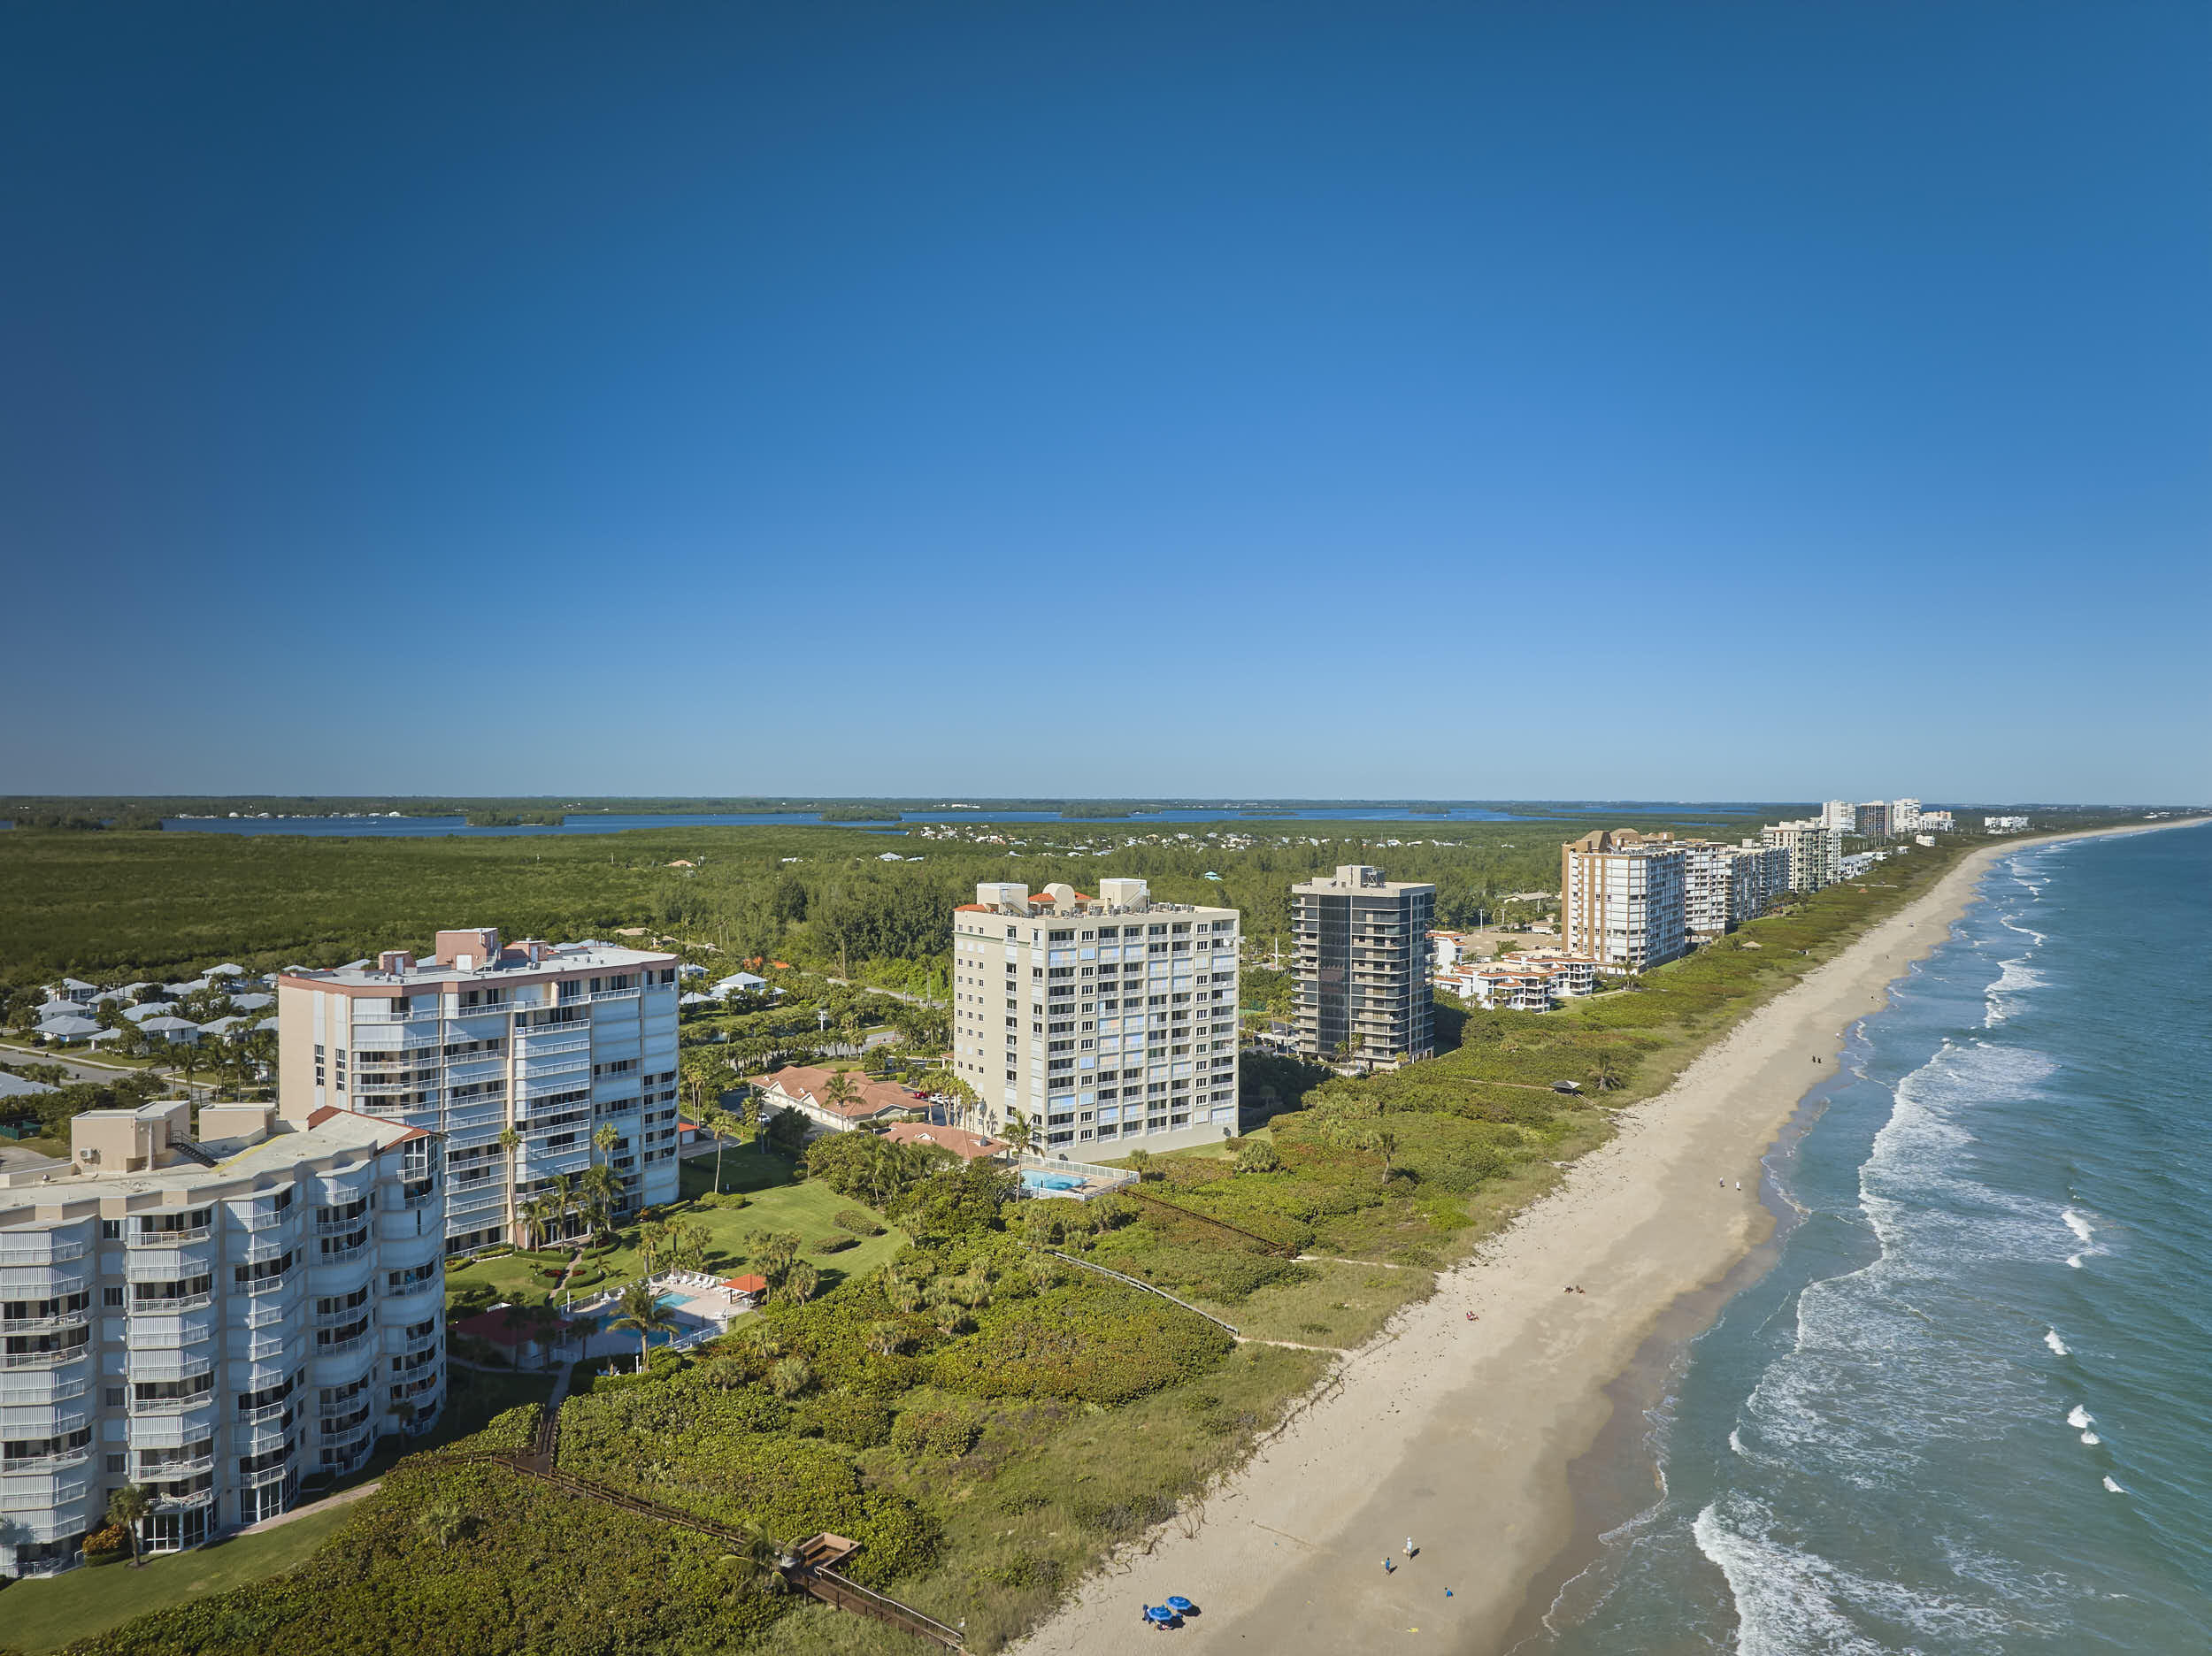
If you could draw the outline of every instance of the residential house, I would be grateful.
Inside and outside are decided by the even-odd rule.
[[[761,1094],[760,1116],[764,1123],[783,1110],[795,1110],[808,1120],[811,1131],[841,1131],[880,1123],[927,1108],[926,1100],[895,1084],[872,1080],[856,1071],[840,1072],[827,1068],[794,1065],[771,1074],[750,1077],[749,1084]],[[846,1074],[851,1097],[841,1104],[829,1095],[833,1075]]]

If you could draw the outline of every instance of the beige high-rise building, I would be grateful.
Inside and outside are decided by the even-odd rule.
[[[987,881],[953,916],[955,1069],[978,1095],[987,1128],[1002,1134],[1018,1111],[1032,1123],[1040,1154],[1072,1160],[1123,1154],[1130,1148],[1175,1149],[1235,1136],[1239,1123],[1238,913],[1233,909],[1155,901],[1142,878],[1107,878],[1094,897],[1056,883],[1033,895],[1025,884]]]
[[[1567,953],[1594,957],[1601,970],[1615,973],[1636,972],[1678,958],[1688,947],[1686,917],[1688,856],[1683,846],[1666,835],[1646,835],[1634,830],[1597,831],[1562,846],[1562,947]]]
[[[187,1549],[289,1509],[305,1476],[355,1471],[385,1438],[403,1440],[434,1425],[444,1402],[443,1184],[434,1136],[331,1108],[287,1123],[267,1105],[204,1105],[194,1136],[189,1102],[175,1100],[76,1116],[70,1157],[8,1167],[0,1186],[0,1575],[42,1575],[72,1566],[87,1534],[104,1526],[110,1493],[135,1483],[153,1499],[138,1527],[141,1547],[156,1552]]]
[[[1828,825],[1824,819],[1807,818],[1784,822],[1764,827],[1761,832],[1763,847],[1785,850],[1788,856],[1788,889],[1801,893],[1816,892],[1835,880],[1841,859],[1842,829]]]
[[[572,1180],[598,1159],[593,1140],[598,1129],[613,1128],[617,1143],[606,1159],[620,1182],[622,1212],[674,1200],[679,1192],[677,957],[598,943],[503,945],[495,928],[440,931],[429,961],[398,949],[336,970],[286,972],[278,978],[280,1100],[288,1120],[334,1106],[442,1134],[451,1188],[446,1211],[449,1251],[457,1254],[518,1238],[521,1209],[564,1175]],[[522,1140],[511,1156],[498,1143],[511,1127]]]
[[[1345,864],[1329,875],[1291,886],[1298,1050],[1306,1056],[1330,1062],[1342,1058],[1374,1070],[1434,1056],[1433,999],[1429,979],[1429,934],[1434,916],[1435,887],[1428,883],[1387,881],[1380,869]]]

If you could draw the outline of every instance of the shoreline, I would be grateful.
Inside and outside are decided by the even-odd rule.
[[[1537,1631],[1560,1586],[1588,1564],[1597,1508],[1617,1514],[1630,1478],[1651,1468],[1636,1397],[1661,1382],[1683,1346],[1769,1264],[1777,1217],[1763,1201],[1763,1160],[1793,1123],[1802,1131],[1855,1024],[1888,1003],[1890,984],[1950,935],[1992,862],[2012,850],[2201,823],[2187,820],[2009,839],[1974,849],[1936,884],[1703,1050],[1668,1089],[1621,1115],[1616,1137],[1578,1161],[1556,1188],[1438,1279],[1437,1292],[1351,1353],[1233,1479],[1204,1496],[1193,1535],[1173,1525],[1118,1553],[1017,1647],[1025,1656],[1084,1656],[1123,1648],[1129,1606],[1180,1592],[1202,1607],[1192,1630],[1287,1650],[1371,1647],[1386,1637],[1434,1639],[1468,1656],[1490,1656]],[[1380,1565],[1409,1536],[1423,1551],[1390,1575]]]

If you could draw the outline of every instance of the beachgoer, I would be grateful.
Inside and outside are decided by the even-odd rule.
[[[1394,1561],[1387,1555],[1381,1560],[1386,1574],[1394,1572]]]
[[[1405,1541],[1404,1549],[1406,1555],[1409,1558],[1413,1556],[1416,1551],[1412,1538],[1409,1536]]]

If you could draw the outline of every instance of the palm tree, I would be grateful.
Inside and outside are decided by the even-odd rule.
[[[441,1499],[423,1507],[417,1515],[416,1522],[419,1530],[442,1548],[448,1548],[468,1535],[474,1524],[472,1517],[460,1503],[451,1499]]]
[[[716,1146],[714,1189],[717,1194],[721,1193],[722,1160],[726,1138],[736,1138],[738,1123],[729,1113],[718,1107],[695,1112],[696,1124],[708,1131],[714,1138]]]
[[[819,1287],[819,1272],[810,1263],[799,1261],[790,1265],[784,1272],[774,1296],[780,1303],[795,1306],[804,1304],[814,1297]]]
[[[657,1263],[669,1246],[672,1229],[665,1222],[649,1221],[641,1228],[638,1247],[643,1269],[649,1278],[653,1276]]]
[[[505,1160],[506,1167],[505,1184],[507,1189],[511,1235],[517,1215],[514,1197],[516,1157],[522,1142],[521,1135],[511,1123],[502,1130],[495,1141]]]
[[[620,1180],[611,1166],[602,1162],[590,1166],[580,1177],[579,1186],[589,1233],[595,1235],[599,1230],[611,1224],[613,1210],[621,1192]]]
[[[609,1322],[609,1328],[639,1332],[641,1338],[640,1373],[647,1367],[652,1334],[662,1332],[672,1333],[680,1326],[672,1313],[659,1304],[658,1299],[649,1284],[634,1283],[623,1289],[618,1303],[618,1315]]]
[[[151,1511],[154,1500],[144,1486],[133,1483],[117,1489],[110,1496],[106,1510],[107,1521],[125,1528],[129,1537],[134,1569],[142,1566],[140,1525]]]
[[[737,1548],[722,1555],[717,1562],[738,1579],[742,1587],[749,1588],[767,1583],[782,1583],[781,1560],[791,1549],[785,1544],[775,1541],[757,1527],[748,1526],[744,1532],[745,1539]]]
[[[1018,1107],[1014,1110],[1010,1124],[1003,1131],[1002,1135],[1009,1145],[1018,1152],[1027,1153],[1033,1149],[1036,1137],[1033,1119]]]
[[[833,1072],[824,1090],[823,1100],[831,1108],[841,1110],[856,1101],[858,1093],[848,1070],[838,1070]]]

